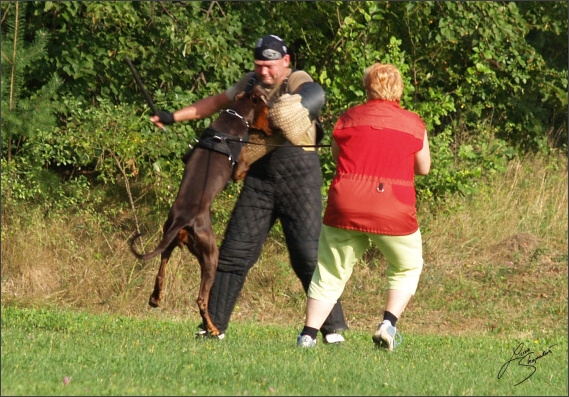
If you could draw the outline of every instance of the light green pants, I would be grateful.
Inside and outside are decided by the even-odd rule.
[[[340,298],[357,262],[369,247],[370,242],[377,247],[388,261],[387,274],[387,289],[400,290],[415,294],[423,267],[422,242],[420,230],[410,235],[402,236],[390,236],[343,229],[323,225],[319,239],[318,258],[318,265],[314,272],[308,292],[309,297],[317,300],[334,303]]]

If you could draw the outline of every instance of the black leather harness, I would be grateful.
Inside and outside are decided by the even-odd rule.
[[[201,147],[221,153],[227,156],[229,161],[229,164],[232,168],[237,162],[241,150],[246,143],[243,139],[225,134],[212,128],[207,128],[201,135],[195,147]],[[245,135],[245,140],[248,138]]]

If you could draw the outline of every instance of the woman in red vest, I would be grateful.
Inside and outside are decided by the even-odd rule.
[[[298,346],[315,347],[317,333],[334,305],[340,297],[357,261],[372,242],[388,260],[386,304],[383,319],[372,339],[378,346],[391,351],[402,341],[396,330],[396,322],[415,293],[423,266],[422,240],[416,216],[416,195],[413,176],[429,174],[431,159],[425,124],[417,114],[402,108],[399,103],[403,92],[403,82],[399,71],[394,65],[377,63],[366,69],[363,80],[367,95],[367,102],[349,109],[338,119],[333,132],[332,154],[337,164],[336,173],[330,187],[319,241],[318,262],[308,293],[305,325],[297,340]]]

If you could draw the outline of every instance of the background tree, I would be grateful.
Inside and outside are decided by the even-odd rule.
[[[6,13],[3,13],[3,23],[1,62],[1,90],[2,104],[1,119],[2,141],[2,198],[12,199],[12,192],[17,192],[15,199],[29,199],[41,192],[41,176],[42,158],[37,158],[34,146],[37,141],[42,139],[42,132],[56,125],[56,112],[59,107],[53,99],[61,81],[55,73],[46,77],[40,86],[32,87],[26,77],[26,72],[46,55],[46,47],[49,42],[49,34],[44,30],[40,29],[27,41],[24,36],[26,3],[11,3],[6,6]]]
[[[44,168],[64,175],[67,184],[89,175],[97,178],[83,179],[81,191],[89,186],[122,186],[128,177],[144,192],[159,200],[171,201],[181,170],[180,158],[211,119],[178,124],[165,133],[156,130],[148,121],[149,112],[123,58],[130,56],[159,108],[174,110],[228,87],[244,72],[252,69],[251,49],[258,37],[268,33],[280,34],[289,43],[294,65],[310,72],[327,89],[328,101],[321,118],[329,132],[341,111],[364,100],[361,79],[364,68],[376,61],[392,62],[402,70],[407,83],[402,105],[421,114],[426,121],[432,141],[434,162],[432,173],[417,184],[421,196],[443,202],[447,192],[475,193],[486,175],[503,171],[508,160],[523,153],[563,148],[567,139],[567,2],[559,2],[247,2],[72,2],[32,1],[23,17],[20,38],[28,47],[42,34],[46,50],[20,72],[22,95],[39,95],[55,75],[62,82],[56,102],[62,104],[56,130],[44,123],[40,133],[18,132],[37,152],[24,151],[24,139],[7,139],[13,146],[3,145],[3,157],[20,156],[19,162],[30,164],[40,158]],[[2,2],[3,54],[9,33],[17,2]],[[328,152],[322,156],[327,182],[335,169]],[[13,129],[3,122],[3,136]]]

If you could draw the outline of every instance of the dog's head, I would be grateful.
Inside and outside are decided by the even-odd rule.
[[[260,131],[269,136],[273,134],[269,124],[268,115],[268,111],[272,104],[267,98],[265,91],[258,85],[254,85],[252,89],[248,95],[253,103],[255,104],[254,119],[251,125],[251,129]]]
[[[232,107],[232,109],[249,122],[249,132],[255,131],[269,136],[272,135],[272,130],[270,127],[268,117],[268,110],[271,105],[264,90],[260,86],[256,85],[248,92],[242,92],[236,95]]]

